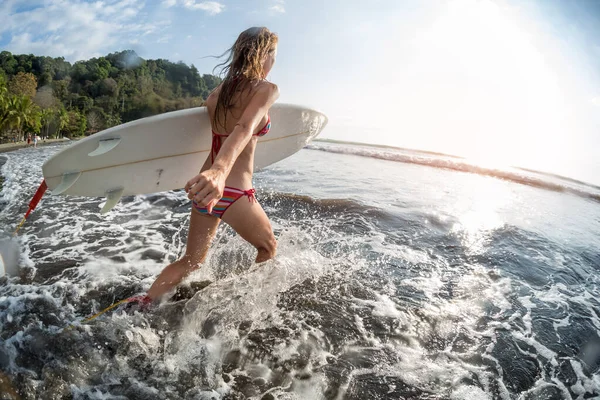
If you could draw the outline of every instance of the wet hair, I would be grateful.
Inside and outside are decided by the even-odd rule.
[[[232,101],[236,92],[242,92],[251,88],[251,84],[260,81],[266,77],[263,67],[263,62],[269,53],[274,52],[278,41],[278,36],[264,27],[252,27],[242,32],[238,37],[233,46],[220,56],[222,57],[227,56],[226,60],[222,63],[217,65],[215,69],[222,67],[221,72],[221,76],[225,76],[222,83],[215,110],[213,124],[225,127],[227,110],[233,106]]]

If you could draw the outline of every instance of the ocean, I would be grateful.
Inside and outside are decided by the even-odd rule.
[[[255,250],[222,223],[204,266],[188,278],[172,300],[149,313],[116,308],[85,324],[80,320],[128,296],[144,292],[164,266],[183,254],[191,206],[183,190],[124,198],[108,215],[99,215],[103,199],[46,195],[14,240],[11,236],[41,180],[41,164],[65,144],[17,150],[0,156],[5,161],[0,173],[4,179],[0,196],[0,251],[10,276],[0,278],[0,388],[8,399],[453,399],[600,399],[600,188],[564,178],[518,169],[489,169],[455,157],[398,149],[316,141],[295,155],[254,175],[257,197],[271,219],[278,242],[278,257],[264,264],[254,265]]]

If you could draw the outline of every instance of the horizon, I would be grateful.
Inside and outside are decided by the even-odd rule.
[[[471,159],[457,155],[420,149],[385,145],[374,143],[348,141],[342,140],[316,137],[312,142],[320,142],[338,144],[354,145],[387,149],[399,150],[436,156],[455,158],[468,162],[473,162],[474,165],[492,171],[494,167],[487,167],[483,165],[479,165]],[[514,169],[529,172],[531,172],[549,177],[556,178],[585,186],[591,188],[600,190],[600,186],[589,182],[578,180],[574,178],[546,171],[526,168],[513,165],[507,165],[499,168],[499,170]]]
[[[356,1],[326,3],[270,0],[252,2],[177,0],[155,1],[134,0],[94,2],[71,0],[56,2],[9,0],[0,5],[0,49],[22,54],[62,57],[72,62],[130,49],[146,60],[161,58],[196,66],[201,74],[211,74],[218,60],[209,57],[222,54],[247,26],[262,25],[279,34],[280,41],[277,61],[270,78],[281,90],[280,102],[301,104],[324,111],[330,121],[321,138],[427,151],[463,157],[490,167],[515,166],[567,177],[596,185],[600,184],[600,162],[594,152],[600,145],[600,5],[591,2],[482,0],[412,1],[376,1],[370,8]]]

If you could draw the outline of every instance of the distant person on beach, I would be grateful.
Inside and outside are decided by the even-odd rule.
[[[200,267],[206,256],[221,219],[232,227],[238,234],[257,249],[256,263],[260,263],[275,257],[277,245],[269,219],[254,195],[252,176],[257,137],[267,134],[270,129],[269,109],[279,96],[278,86],[266,80],[275,62],[277,51],[278,36],[263,27],[253,27],[241,33],[234,44],[227,52],[229,58],[223,63],[224,81],[207,97],[206,104],[213,131],[213,147],[200,172],[190,171],[194,176],[184,185],[191,203],[191,214],[185,256],[164,268],[145,296],[134,298],[144,304],[160,300],[169,293],[189,274]]]
[[[38,137],[36,134],[33,139],[34,147],[35,149],[37,146],[38,141]]]
[[[31,137],[29,134],[27,137],[27,146],[30,146],[31,142]]]

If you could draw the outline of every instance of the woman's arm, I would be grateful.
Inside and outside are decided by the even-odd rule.
[[[247,145],[258,125],[269,109],[279,96],[279,92],[276,85],[268,83],[258,89],[257,93],[252,98],[232,132],[224,141],[219,152],[210,169],[202,172],[193,178],[186,184],[185,188],[188,193],[188,198],[193,199],[201,206],[207,207],[208,211],[212,212],[212,207],[222,196],[226,180],[239,155]]]

